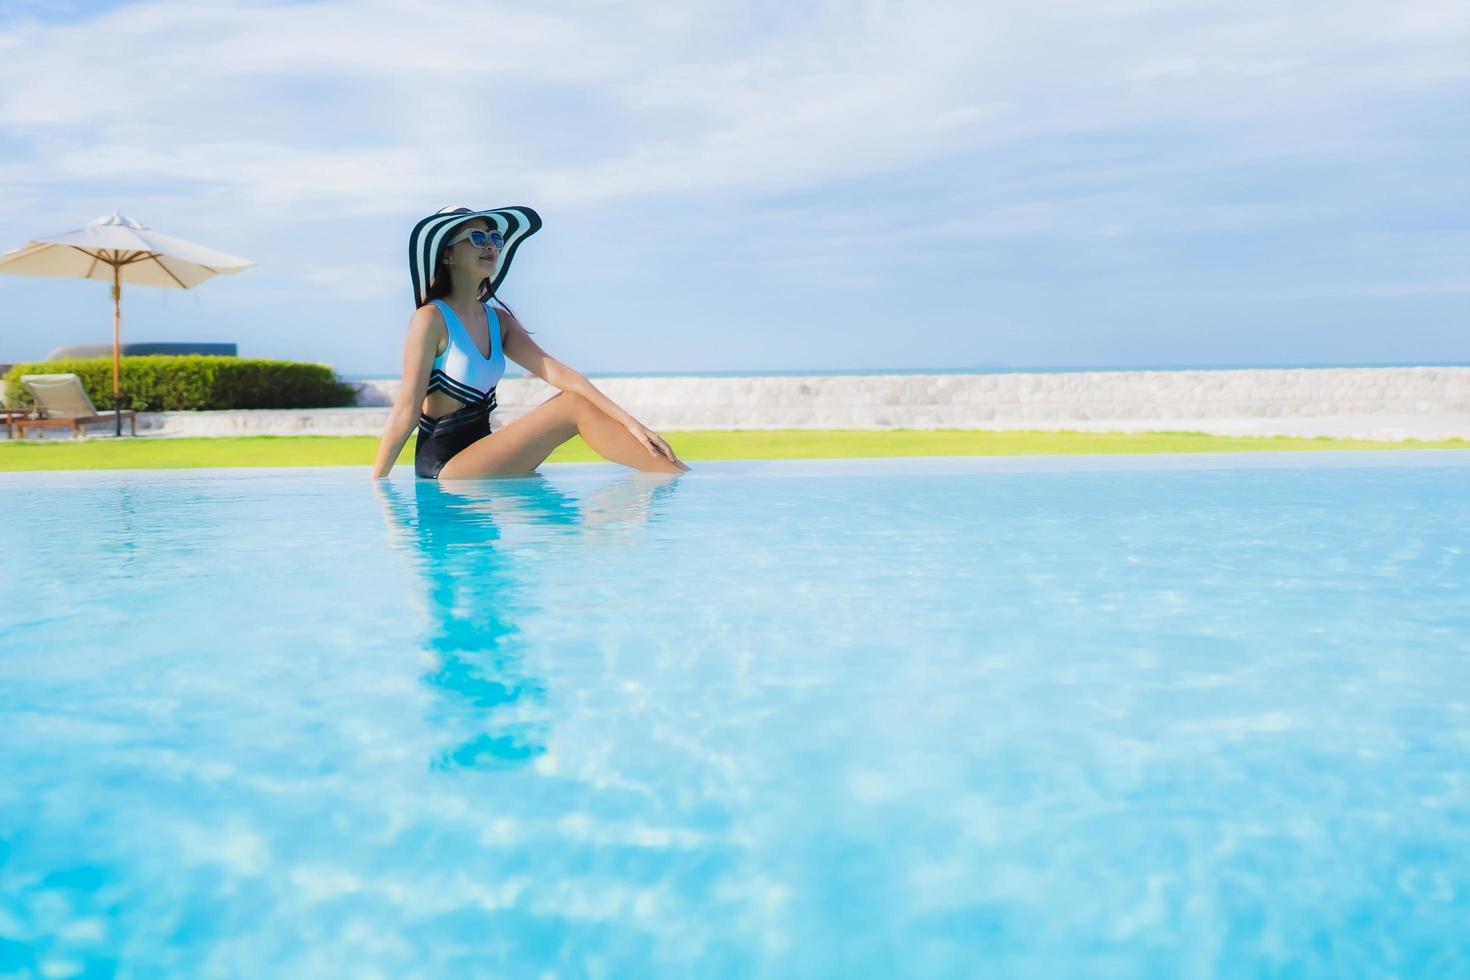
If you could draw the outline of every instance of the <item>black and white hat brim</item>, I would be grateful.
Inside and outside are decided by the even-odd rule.
[[[473,218],[483,218],[502,235],[504,242],[500,252],[496,274],[482,290],[481,302],[486,301],[495,294],[507,274],[516,250],[522,241],[540,229],[542,223],[538,214],[529,207],[516,206],[476,212],[464,207],[447,207],[419,221],[411,232],[409,246],[409,262],[416,309],[428,302],[427,294],[431,284],[435,261],[440,249],[456,227]]]

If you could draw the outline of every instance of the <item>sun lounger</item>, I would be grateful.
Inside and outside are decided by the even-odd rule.
[[[129,422],[131,434],[136,436],[136,413],[132,410],[98,412],[85,391],[78,376],[74,373],[23,375],[21,381],[33,398],[36,406],[36,417],[16,420],[15,424],[21,438],[25,437],[30,430],[70,426],[73,436],[86,436],[85,426],[102,424],[115,425],[119,414]]]
[[[0,414],[4,415],[7,438],[16,438],[15,428],[21,421],[30,418],[31,410],[11,408],[0,406]]]
[[[32,413],[30,408],[18,408],[6,405],[4,401],[4,387],[0,384],[0,415],[3,415],[7,438],[15,438],[14,424],[19,421],[29,417]]]

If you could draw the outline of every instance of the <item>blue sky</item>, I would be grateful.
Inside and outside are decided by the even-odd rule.
[[[1470,361],[1470,7],[1459,0],[1278,4],[1097,0],[1033,4],[852,2],[639,4],[594,0],[543,5],[402,0],[87,3],[0,0],[0,251],[118,210],[150,227],[254,260],[258,267],[189,290],[124,289],[125,339],[236,341],[242,354],[323,361],[350,375],[395,373],[411,305],[405,242],[414,220],[446,204],[534,206],[546,227],[520,250],[502,293],[548,351],[586,372]],[[99,283],[0,276],[0,362],[42,357],[55,346],[111,339],[109,287]]]

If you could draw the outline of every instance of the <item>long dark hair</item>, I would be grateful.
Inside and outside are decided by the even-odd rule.
[[[435,261],[424,305],[431,303],[436,299],[446,298],[452,292],[452,278],[446,260],[449,246],[441,246]],[[519,320],[509,306],[497,296],[490,294],[490,277],[481,280],[476,299],[482,303],[491,302],[505,309],[514,319]]]

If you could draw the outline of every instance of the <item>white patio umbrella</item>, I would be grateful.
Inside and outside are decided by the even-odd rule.
[[[190,289],[218,274],[233,274],[252,266],[252,262],[151,230],[115,211],[111,215],[99,218],[81,229],[33,240],[24,247],[0,255],[0,273],[45,277],[86,278],[112,282],[114,306],[113,361],[114,406],[120,410],[120,300],[122,284]],[[121,434],[121,415],[117,415],[117,435]]]

